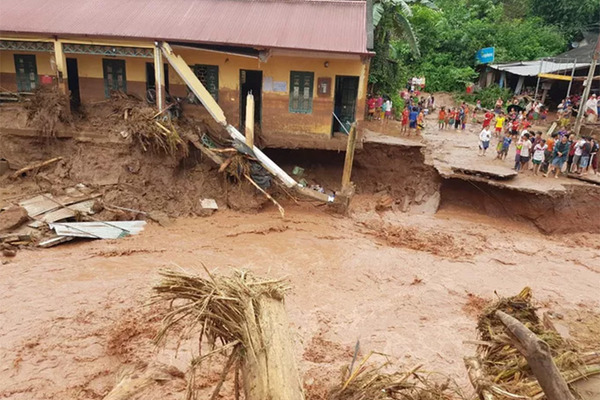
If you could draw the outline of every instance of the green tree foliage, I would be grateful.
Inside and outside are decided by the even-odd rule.
[[[375,50],[377,54],[372,61],[370,82],[374,84],[375,90],[390,94],[402,87],[410,76],[426,76],[428,89],[434,91],[464,91],[466,85],[477,77],[475,53],[483,47],[494,47],[496,52],[496,62],[536,59],[557,54],[567,49],[568,31],[549,22],[546,16],[532,10],[545,1],[547,10],[552,8],[549,0],[436,0],[437,7],[408,1],[409,12],[402,7],[393,9],[402,12],[410,24],[415,40],[406,40],[406,31],[401,34],[394,29],[401,27],[394,24],[391,8],[384,8],[375,32]],[[598,0],[570,0],[573,4],[579,1],[600,3]],[[418,52],[413,48],[418,45]]]
[[[548,24],[555,25],[570,36],[576,36],[583,31],[593,30],[597,30],[600,24],[600,0],[529,0],[531,3],[531,15],[540,17]]]

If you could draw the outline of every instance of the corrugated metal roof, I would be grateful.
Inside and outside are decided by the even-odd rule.
[[[196,42],[269,48],[279,48],[367,54],[366,15],[366,1],[289,0],[285,1],[259,0],[51,0],[0,0],[0,31],[5,32],[107,37],[140,38],[155,40]]]
[[[489,65],[490,68],[511,73],[520,76],[536,76],[540,73],[554,73],[564,71],[570,74],[573,67],[573,62],[553,62],[544,60],[542,65],[542,60],[536,60],[534,61],[529,61],[501,64],[495,64]],[[590,63],[576,63],[576,69],[590,66]]]

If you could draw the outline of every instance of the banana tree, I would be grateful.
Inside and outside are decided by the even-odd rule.
[[[430,0],[375,0],[373,7],[373,25],[375,28],[375,39],[389,44],[391,37],[402,38],[408,42],[413,53],[416,57],[420,57],[420,52],[417,38],[410,22],[412,15],[411,5],[418,3],[422,5],[433,9],[438,10],[437,6]]]

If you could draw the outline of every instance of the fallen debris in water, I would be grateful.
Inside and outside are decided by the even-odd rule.
[[[116,239],[140,233],[146,224],[145,221],[97,221],[93,222],[54,223],[49,224],[50,228],[54,230],[58,236],[77,237],[95,239]]]

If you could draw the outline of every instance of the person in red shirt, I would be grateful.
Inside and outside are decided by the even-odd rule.
[[[367,101],[368,111],[368,120],[373,120],[374,116],[375,116],[376,100],[371,96],[370,96]]]
[[[438,127],[440,130],[444,129],[445,125],[446,115],[445,107],[441,107],[441,108],[438,114]]]
[[[408,106],[405,106],[404,111],[403,109],[402,116],[401,125],[402,125],[401,129],[401,133],[408,133],[409,119],[409,111]]]
[[[490,126],[491,122],[491,121],[494,117],[494,114],[489,110],[488,109],[484,115],[483,126],[483,128],[486,128]]]

